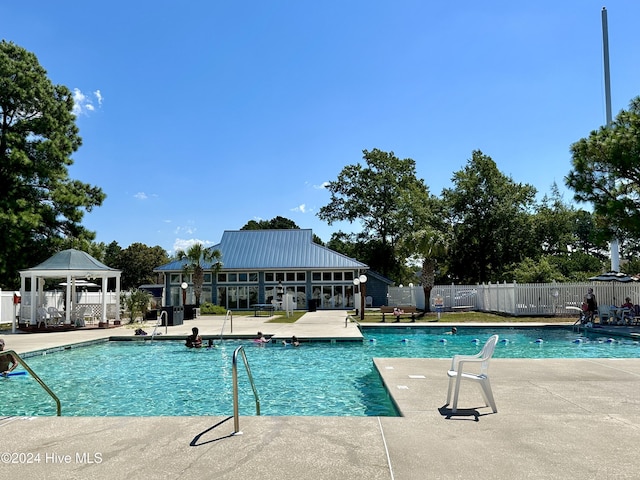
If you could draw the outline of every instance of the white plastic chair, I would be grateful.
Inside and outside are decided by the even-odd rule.
[[[62,323],[63,318],[63,314],[55,307],[49,307],[48,310],[49,317],[53,322],[53,324],[57,324]]]
[[[607,324],[611,322],[612,321],[611,316],[611,310],[612,306],[610,305],[600,305],[596,311],[595,314],[599,319],[599,323],[602,324]]]
[[[46,308],[44,307],[39,307],[37,310],[37,328],[40,328],[43,323],[45,327],[48,325],[49,315]]]
[[[372,307],[373,305],[373,300],[372,296],[366,296],[365,299],[365,307]]]
[[[492,356],[499,337],[498,335],[493,335],[488,340],[480,352],[475,355],[455,355],[452,360],[451,368],[448,372],[449,380],[447,399],[447,405],[450,404],[452,390],[455,382],[455,390],[452,407],[452,412],[456,414],[457,408],[460,385],[462,380],[472,380],[480,385],[485,405],[492,408],[493,413],[497,413],[497,410],[492,392],[488,373],[489,361]],[[469,364],[479,364],[479,373],[474,373],[463,370]]]

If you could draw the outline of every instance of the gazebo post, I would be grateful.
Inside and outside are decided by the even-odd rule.
[[[116,297],[115,301],[116,303],[115,307],[116,313],[116,320],[120,321],[120,304],[121,282],[121,278],[120,273],[118,273],[115,278],[116,278]]]
[[[37,288],[37,277],[34,275],[30,275],[30,296],[31,300],[30,313],[30,325],[36,325],[36,315],[37,305],[36,307],[37,300],[36,296]]]
[[[65,324],[71,324],[71,275],[67,273],[66,282],[67,284],[65,288]]]

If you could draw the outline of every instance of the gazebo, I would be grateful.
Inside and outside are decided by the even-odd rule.
[[[38,308],[45,307],[43,289],[46,278],[65,279],[66,286],[65,301],[64,324],[71,325],[72,309],[79,307],[73,304],[76,300],[75,289],[81,281],[100,281],[100,302],[92,313],[101,321],[108,321],[107,312],[107,281],[111,278],[115,278],[115,320],[119,320],[120,284],[121,271],[108,267],[85,252],[73,249],[68,249],[57,253],[37,266],[20,272],[21,280],[21,295],[22,299],[21,318],[29,320],[30,325],[36,325],[36,315]],[[27,290],[27,279],[31,280]],[[32,307],[25,310],[26,305]]]

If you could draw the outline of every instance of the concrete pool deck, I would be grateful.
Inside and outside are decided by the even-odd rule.
[[[0,474],[9,478],[86,479],[170,478],[277,479],[389,479],[393,480],[475,478],[541,479],[638,478],[637,453],[640,436],[640,359],[493,359],[490,367],[498,414],[481,405],[481,396],[473,384],[462,386],[459,415],[451,416],[443,405],[446,399],[448,359],[375,359],[374,362],[404,417],[268,417],[240,416],[241,435],[232,435],[234,428],[232,417],[0,417]],[[259,330],[283,338],[358,338],[357,325],[345,322],[345,312],[321,311],[306,314],[294,324],[265,323],[267,318],[235,317],[233,334],[252,336]],[[39,334],[2,334],[8,348],[24,353],[117,336],[133,336],[133,329],[121,327],[107,330],[85,330]],[[162,331],[163,335],[187,336],[194,325],[205,335],[219,335],[222,327],[221,319],[205,316]],[[9,394],[10,379],[0,381],[3,396]]]

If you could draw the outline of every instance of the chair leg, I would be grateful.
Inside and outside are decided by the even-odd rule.
[[[489,378],[484,378],[480,383],[482,391],[483,396],[485,400],[486,404],[492,408],[493,413],[497,413],[497,410],[491,387]]]
[[[456,413],[457,411],[457,407],[459,394],[460,384],[460,377],[456,377],[456,383],[455,387],[454,396],[452,407],[452,413]]]
[[[453,377],[449,377],[448,391],[447,396],[446,405],[448,405],[450,404],[451,396],[453,381]]]

